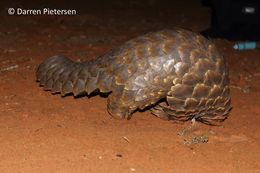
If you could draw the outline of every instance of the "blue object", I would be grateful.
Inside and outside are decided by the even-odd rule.
[[[240,42],[236,43],[233,47],[234,49],[239,50],[246,50],[255,49],[256,47],[256,42]]]

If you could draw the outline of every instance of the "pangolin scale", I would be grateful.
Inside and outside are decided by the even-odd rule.
[[[184,121],[195,118],[197,120],[207,124],[217,124],[226,119],[231,109],[231,103],[228,74],[228,69],[224,58],[211,41],[196,33],[182,29],[175,29],[171,30],[163,30],[146,34],[133,39],[125,43],[121,46],[94,60],[83,62],[75,62],[63,56],[56,56],[48,58],[38,67],[36,77],[45,90],[50,90],[54,93],[61,93],[61,95],[72,93],[76,96],[86,93],[89,94],[97,90],[102,93],[110,93],[108,99],[107,110],[113,117],[122,119],[129,118],[134,111],[150,107],[153,114],[163,119],[169,120]]]

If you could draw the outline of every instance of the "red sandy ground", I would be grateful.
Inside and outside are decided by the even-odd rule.
[[[176,7],[175,12],[167,13],[158,16],[152,13],[139,18],[143,10],[122,10],[126,13],[120,13],[117,9],[105,11],[105,16],[100,12],[78,15],[74,17],[14,16],[1,16],[0,37],[0,167],[0,173],[10,172],[43,173],[50,172],[164,172],[189,173],[211,172],[222,173],[256,173],[260,171],[260,50],[239,52],[232,49],[232,42],[221,39],[214,40],[227,59],[230,67],[230,72],[233,109],[228,119],[219,127],[198,124],[197,131],[201,131],[208,137],[208,142],[188,145],[179,133],[191,123],[178,124],[161,120],[151,115],[149,111],[135,113],[131,120],[116,120],[110,117],[106,110],[106,98],[96,96],[91,98],[83,97],[75,99],[71,96],[61,97],[42,90],[35,81],[35,72],[37,65],[50,55],[63,54],[75,60],[87,60],[102,54],[114,47],[133,37],[150,31],[177,26],[188,28],[197,31],[207,28],[209,24],[209,11],[203,8],[191,9],[184,11]]]

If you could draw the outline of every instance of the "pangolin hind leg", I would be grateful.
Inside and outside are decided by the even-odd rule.
[[[159,102],[162,98],[166,97],[167,92],[163,92],[158,90],[152,90],[148,87],[139,88],[138,90],[132,90],[126,89],[128,88],[123,85],[119,85],[114,87],[112,92],[109,96],[108,98],[107,109],[110,114],[114,117],[118,119],[123,119],[125,118],[130,119],[133,112],[137,110],[142,110],[146,108],[149,108],[149,106],[152,106]],[[162,117],[160,117],[164,119],[166,118]]]

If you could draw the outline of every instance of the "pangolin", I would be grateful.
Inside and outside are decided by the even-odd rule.
[[[208,124],[218,124],[227,118],[231,108],[231,103],[228,74],[228,68],[223,56],[212,42],[199,34],[183,29],[178,28],[170,30],[163,30],[156,32],[152,32],[127,41],[123,45],[113,49],[106,54],[99,57],[93,60],[82,62],[75,62],[63,56],[54,56],[47,59],[39,65],[36,73],[37,79],[45,90],[50,90],[54,93],[61,93],[62,96],[72,93],[76,96],[83,94],[90,94],[95,91],[102,93],[108,93],[107,110],[114,117],[119,119],[130,118],[134,111],[149,108],[153,114],[160,118],[167,120],[184,121],[192,119]]]

